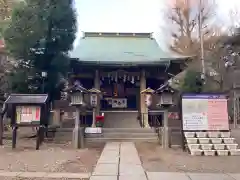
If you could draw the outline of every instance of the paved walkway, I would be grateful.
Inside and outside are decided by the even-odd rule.
[[[90,179],[91,180],[117,180],[119,176],[119,180],[147,180],[145,172],[141,164],[141,162],[134,144],[129,142],[126,142],[122,143],[107,143],[99,159],[95,169]]]

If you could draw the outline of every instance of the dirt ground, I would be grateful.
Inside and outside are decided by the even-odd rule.
[[[11,140],[5,140],[3,146],[0,146],[0,171],[13,171],[20,172],[24,171],[33,172],[58,172],[81,173],[85,173],[92,172],[95,166],[104,146],[105,145],[101,143],[97,144],[87,144],[85,149],[81,149],[77,150],[72,147],[71,143],[67,142],[57,144],[53,142],[47,142],[43,143],[39,151],[35,150],[36,141],[33,139],[24,138],[20,138],[17,142],[17,146],[15,150],[12,150],[11,145]]]
[[[157,143],[136,143],[136,147],[144,167],[146,171],[155,172],[193,172],[214,173],[218,172],[227,173],[240,173],[239,163],[240,161],[240,156],[228,156],[222,157],[216,156],[212,157],[196,156],[191,156],[188,152],[184,152],[179,148],[174,148],[167,150],[162,149]]]

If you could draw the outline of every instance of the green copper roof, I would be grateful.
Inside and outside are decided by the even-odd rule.
[[[153,39],[151,33],[86,33],[80,41],[78,45],[73,51],[69,53],[70,57],[78,59],[83,62],[89,63],[108,64],[123,64],[121,65],[130,64],[160,64],[164,63],[169,62],[169,60],[183,59],[184,57],[179,56],[164,52],[159,46],[154,38]]]

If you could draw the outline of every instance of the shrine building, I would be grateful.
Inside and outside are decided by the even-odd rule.
[[[172,53],[167,53],[160,48],[156,40],[152,37],[152,33],[116,33],[94,32],[85,32],[76,48],[70,53],[70,57],[73,59],[71,65],[71,72],[70,81],[73,82],[77,80],[87,89],[95,88],[100,90],[102,94],[99,104],[97,107],[97,114],[104,112],[106,118],[105,127],[125,127],[125,125],[129,127],[138,127],[139,125],[137,120],[145,115],[147,115],[150,110],[158,111],[158,107],[154,103],[150,109],[147,108],[143,97],[140,92],[148,88],[156,90],[171,78],[182,71],[185,67],[184,62],[190,58]],[[148,119],[145,117],[144,121],[148,124]]]

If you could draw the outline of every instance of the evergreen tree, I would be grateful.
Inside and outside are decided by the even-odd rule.
[[[14,10],[13,13],[11,22],[8,28],[5,32],[4,36],[6,43],[7,49],[16,60],[18,65],[10,79],[14,79],[21,76],[26,78],[19,80],[12,80],[12,87],[14,92],[20,92],[28,90],[29,92],[38,93],[42,93],[42,89],[45,89],[45,93],[49,93],[52,98],[58,98],[60,97],[58,86],[61,78],[67,75],[69,62],[68,51],[71,50],[75,38],[76,28],[76,16],[73,7],[73,0],[26,0],[26,2]],[[41,76],[41,72],[47,72],[47,76],[44,82],[44,88],[42,88],[43,84],[43,80]],[[27,85],[28,87],[23,88],[22,85]]]
[[[183,92],[190,93],[199,93],[203,91],[203,83],[201,79],[201,73],[194,71],[192,71],[188,70],[185,76],[183,83],[181,87],[181,91]]]

